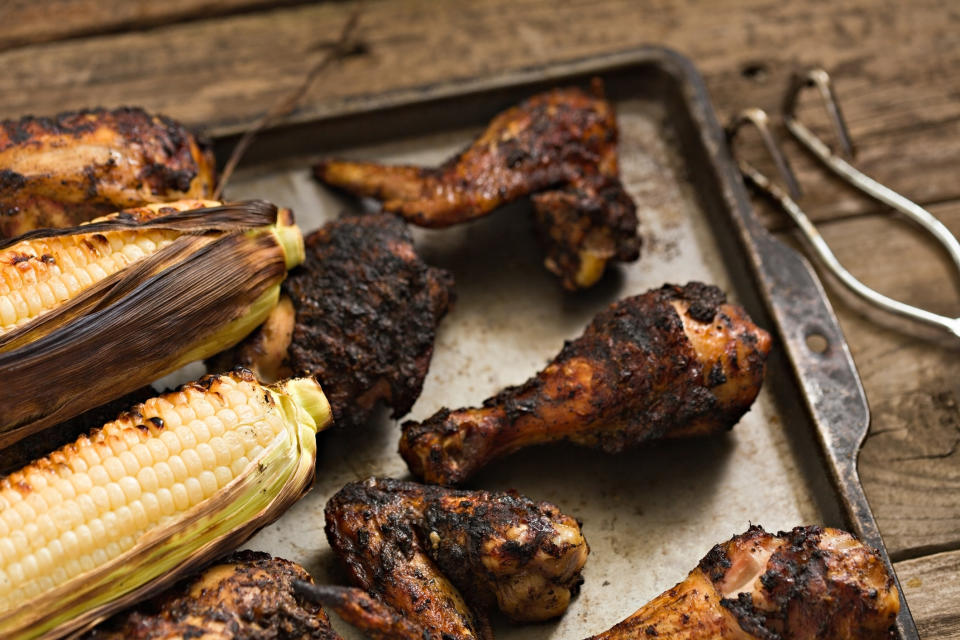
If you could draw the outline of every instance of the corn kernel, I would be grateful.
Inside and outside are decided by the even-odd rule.
[[[172,492],[169,488],[162,488],[155,493],[162,515],[167,516],[171,515],[176,512],[176,507]]]
[[[148,522],[159,522],[163,514],[161,511],[159,500],[154,493],[144,493],[139,500],[146,515]]]
[[[223,488],[233,480],[233,474],[229,468],[225,466],[217,466],[214,470],[214,474],[219,488]]]
[[[183,449],[180,440],[172,430],[168,430],[160,435],[160,440],[165,447],[169,455],[176,455]]]
[[[208,470],[212,470],[217,464],[217,457],[212,447],[206,443],[202,443],[197,446],[195,451],[200,461],[202,468]]]
[[[182,426],[177,428],[175,433],[181,445],[183,451],[191,450],[196,446],[197,442],[192,429],[188,426]]]
[[[109,476],[111,481],[116,481],[125,475],[126,472],[120,460],[115,457],[104,459],[103,466]]]
[[[126,476],[119,481],[118,484],[123,493],[126,502],[137,500],[141,494],[141,486],[135,477],[130,476]]]
[[[167,459],[170,454],[163,440],[158,437],[149,439],[145,444],[147,449],[148,449],[154,463],[158,463]]]
[[[173,473],[176,482],[181,483],[187,478],[189,474],[186,466],[180,456],[172,456],[168,459],[167,463]]]
[[[137,473],[136,482],[141,487],[144,492],[151,493],[155,492],[159,487],[159,485],[156,472],[153,467],[145,466]]]
[[[137,468],[147,467],[155,462],[147,445],[143,443],[138,443],[131,448],[130,452],[134,457],[137,463]],[[136,473],[137,469],[134,469],[133,473]],[[152,438],[147,442],[154,441]]]
[[[203,497],[207,498],[213,495],[218,490],[218,483],[216,477],[212,471],[208,470],[202,471],[197,478],[200,485]]]
[[[183,484],[188,495],[189,504],[192,506],[201,502],[204,497],[203,489],[197,477],[189,477]]]
[[[126,500],[124,493],[117,482],[112,482],[105,487],[108,498],[109,499],[110,509],[116,510],[125,504]]]
[[[200,457],[195,449],[190,449],[183,452],[180,457],[186,467],[188,477],[195,477],[204,469]]]
[[[178,482],[171,487],[170,490],[174,501],[175,507],[177,511],[183,511],[189,508],[191,504],[187,491],[183,484]]]

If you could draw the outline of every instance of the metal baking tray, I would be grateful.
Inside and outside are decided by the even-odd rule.
[[[610,302],[663,284],[700,280],[719,285],[776,336],[765,385],[754,407],[727,436],[653,444],[615,456],[559,444],[523,451],[488,467],[469,486],[490,489],[514,488],[535,499],[549,500],[581,519],[591,550],[582,591],[561,620],[521,627],[495,618],[495,636],[504,640],[584,637],[607,629],[686,576],[711,546],[756,523],[772,531],[812,523],[846,527],[882,551],[882,541],[857,477],[856,459],[869,423],[868,407],[853,362],[822,288],[805,259],[769,234],[754,214],[697,71],[685,58],[661,47],[643,49],[525,70],[490,79],[425,87],[335,104],[322,119],[265,132],[228,189],[229,198],[263,198],[292,208],[306,232],[359,204],[331,193],[310,179],[310,161],[328,155],[436,165],[467,144],[496,113],[535,93],[556,86],[587,85],[594,76],[602,78],[619,117],[622,178],[638,205],[644,248],[639,262],[614,268],[592,290],[570,295],[543,266],[524,201],[508,206],[483,219],[442,231],[415,230],[418,249],[428,262],[454,271],[458,302],[440,326],[433,360],[422,394],[409,417],[421,420],[443,406],[475,405],[504,386],[520,383],[536,372]],[[324,537],[323,508],[328,498],[346,483],[373,475],[407,477],[407,469],[396,451],[400,427],[383,413],[363,429],[333,429],[320,435],[317,480],[311,492],[274,524],[260,532],[248,545],[302,563],[320,583],[342,583],[346,580]],[[906,606],[900,620],[902,638],[917,638]],[[355,632],[334,621],[346,638],[359,638]],[[236,140],[220,140],[221,153]]]

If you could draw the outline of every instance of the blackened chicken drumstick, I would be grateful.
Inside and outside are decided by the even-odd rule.
[[[369,597],[352,596],[350,590],[328,590],[326,601],[349,620],[370,631],[404,637],[413,628],[412,637],[454,640],[485,639],[492,637],[485,613],[495,606],[516,621],[541,621],[563,614],[582,581],[580,574],[589,550],[576,520],[549,503],[534,502],[517,494],[459,490],[386,479],[372,479],[347,485],[330,500],[326,507],[326,531],[329,542],[343,562],[353,582],[367,592]]]
[[[445,227],[482,217],[502,205],[532,194],[535,224],[547,254],[545,264],[569,290],[593,286],[610,260],[633,261],[639,257],[636,208],[619,179],[616,143],[618,134],[614,110],[610,103],[573,87],[545,92],[499,114],[471,146],[438,167],[386,166],[374,163],[328,160],[315,167],[315,177],[328,185],[381,200],[385,211],[400,214],[411,223],[432,228]]]
[[[671,285],[614,303],[593,320],[581,337],[566,344],[558,356],[542,371],[521,386],[509,387],[476,408],[440,411],[423,422],[405,422],[399,450],[414,474],[430,483],[461,483],[490,461],[529,445],[563,440],[615,453],[648,440],[709,434],[731,428],[748,409],[759,392],[771,336],[751,322],[742,308],[727,303],[721,290],[697,282],[680,287]]]
[[[714,547],[685,579],[606,632],[593,636],[587,640],[702,640],[888,640],[895,637],[894,625],[899,608],[899,593],[879,554],[841,530],[816,527],[800,527],[773,535],[754,525],[745,533]]]

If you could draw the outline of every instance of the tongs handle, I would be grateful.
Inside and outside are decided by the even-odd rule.
[[[884,204],[904,214],[928,231],[943,245],[957,269],[960,271],[960,243],[944,224],[921,206],[864,174],[842,158],[840,154],[853,157],[853,145],[829,76],[823,69],[812,69],[803,74],[794,74],[783,105],[783,121],[787,129],[802,145],[828,168],[864,193]],[[816,88],[821,95],[836,131],[841,153],[836,153],[796,117],[796,109],[800,93],[806,88]]]
[[[773,158],[791,193],[786,191],[746,161],[738,159],[738,166],[749,182],[775,200],[792,219],[824,265],[848,289],[870,303],[892,313],[936,327],[960,339],[960,318],[950,318],[893,299],[869,287],[854,276],[841,264],[813,223],[794,199],[800,192],[800,187],[786,158],[776,143],[769,126],[769,118],[762,109],[746,109],[737,116],[728,129],[728,136],[732,137],[743,125],[750,124],[758,130],[768,152]],[[869,178],[835,155],[805,127],[795,119],[791,119],[794,134],[829,166],[869,194],[902,211],[901,207],[890,203],[910,203],[908,215],[929,230],[945,245],[960,269],[960,246],[947,229],[929,213],[913,203]],[[843,134],[840,140],[850,140]]]

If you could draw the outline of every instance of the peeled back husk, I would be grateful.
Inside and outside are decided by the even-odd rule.
[[[166,244],[155,243],[156,250],[99,279],[58,305],[0,332],[0,448],[140,387],[193,361],[205,358],[238,342],[263,321],[276,302],[285,272],[303,260],[303,239],[289,212],[259,201],[222,205],[214,202],[193,200],[145,207],[116,214],[74,228],[37,230],[0,245],[0,252],[27,266],[42,272],[58,244],[70,241],[73,254],[106,250],[119,234],[165,233]],[[54,260],[51,266],[70,274],[70,253],[65,251],[62,265]]]
[[[18,472],[0,485],[0,518],[6,519],[21,501],[34,506],[45,497],[49,506],[35,517],[67,523],[40,540],[29,541],[15,559],[3,558],[4,579],[12,575],[15,562],[22,585],[5,591],[0,602],[9,609],[0,613],[0,638],[56,638],[88,629],[115,612],[139,602],[238,545],[280,515],[307,490],[313,481],[316,452],[315,435],[332,421],[329,405],[318,384],[312,378],[295,379],[269,386],[259,384],[247,370],[208,377],[132,408],[114,422]],[[165,475],[161,468],[174,467],[173,460],[202,459],[204,447],[225,451],[247,441],[246,454],[233,453],[236,472],[209,496],[171,514],[154,506],[152,520],[139,523],[129,515],[170,490],[153,478]],[[123,487],[135,481],[142,492],[122,506],[103,504],[100,512],[83,516],[72,505],[92,504],[105,486],[96,483],[98,454],[102,470],[117,467],[107,459],[124,461],[124,471],[110,481]],[[93,549],[66,551],[66,540],[76,540],[80,531],[95,527],[92,522],[114,522],[105,539],[93,539]],[[43,576],[44,589],[30,597],[23,594],[38,587],[21,570],[40,554],[52,555],[54,563]],[[104,558],[97,566],[64,576],[63,571],[83,555]],[[186,486],[212,471],[188,471],[175,482]],[[161,445],[170,441],[166,436],[177,436],[184,448],[173,454]],[[205,435],[207,444],[182,433],[190,425]],[[129,447],[118,453],[111,440],[119,436]],[[219,429],[204,426],[227,414]],[[188,416],[179,427],[172,412]],[[146,451],[156,452],[158,446],[162,453],[144,461]],[[59,502],[49,503],[51,490],[61,497]],[[264,423],[273,425],[263,441]]]

